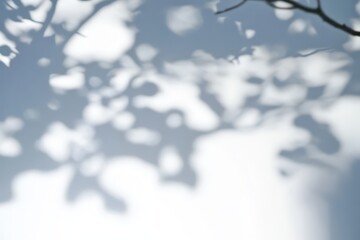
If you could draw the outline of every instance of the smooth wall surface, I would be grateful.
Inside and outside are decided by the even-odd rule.
[[[0,240],[28,240],[123,239],[132,240],[157,239],[332,240],[351,240],[360,238],[359,178],[360,134],[360,82],[359,61],[360,37],[353,37],[328,25],[317,17],[297,10],[276,10],[261,1],[248,1],[240,8],[217,16],[214,12],[237,3],[236,1],[144,0],[5,0],[0,3]],[[337,21],[358,28],[360,24],[360,1],[341,1],[322,1],[323,10]],[[316,1],[308,0],[299,2],[313,6]]]

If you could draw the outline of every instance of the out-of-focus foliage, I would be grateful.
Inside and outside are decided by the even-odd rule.
[[[224,16],[216,16],[212,13],[224,2],[210,1],[206,2],[182,1],[101,0],[87,1],[6,0],[0,3],[0,184],[0,201],[6,201],[12,198],[11,183],[17,175],[28,170],[48,171],[70,164],[76,171],[67,189],[67,198],[74,201],[84,190],[94,190],[103,197],[109,209],[126,210],[126,202],[106,190],[99,180],[103,169],[116,157],[131,156],[146,162],[155,167],[163,182],[180,182],[194,187],[199,181],[192,160],[197,141],[227,131],[241,132],[254,131],[279,122],[284,123],[282,130],[291,136],[276,153],[279,160],[323,168],[327,171],[337,171],[347,166],[360,152],[354,142],[360,141],[352,128],[359,120],[359,93],[360,89],[358,63],[359,39],[347,35],[321,23],[319,19],[297,11],[273,9],[254,2]],[[359,22],[359,3],[351,2],[343,8],[344,13],[334,14],[338,19],[357,26]],[[287,165],[280,165],[277,171],[286,178],[295,173]],[[331,12],[336,4],[331,2],[323,7]],[[259,150],[267,147],[259,145]]]

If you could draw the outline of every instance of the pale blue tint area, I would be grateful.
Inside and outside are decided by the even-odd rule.
[[[48,1],[5,0],[0,3],[0,240],[35,239],[211,239],[227,239],[266,240],[305,239],[351,240],[360,238],[359,176],[360,102],[359,39],[332,27],[316,16],[299,11],[279,13],[261,1],[249,1],[240,8],[221,15],[214,15],[214,11],[231,6],[238,1],[148,0]],[[323,0],[323,10],[338,22],[351,26],[360,22],[360,6],[357,0]],[[313,7],[316,1],[300,1]]]

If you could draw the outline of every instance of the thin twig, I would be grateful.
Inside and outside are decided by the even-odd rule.
[[[318,0],[318,6],[314,8],[309,7],[299,3],[292,0],[265,0],[268,1],[272,1],[277,2],[275,1],[280,1],[288,3],[292,5],[296,8],[301,10],[312,14],[317,15],[325,22],[332,26],[349,34],[355,36],[360,36],[360,31],[357,31],[349,27],[345,24],[342,24],[337,22],[333,19],[328,16],[323,10],[320,3],[320,0]]]
[[[90,14],[84,19],[81,22],[70,34],[61,45],[64,46],[70,41],[73,36],[78,34],[82,35],[83,34],[79,33],[80,29],[90,20],[100,11],[105,7],[115,2],[115,0],[105,0],[103,1],[98,3],[94,6],[93,10],[94,11]]]
[[[325,48],[321,48],[313,50],[307,53],[302,53],[300,52],[295,55],[295,57],[307,57],[318,53],[327,51],[329,52],[334,51],[334,49],[329,47]]]
[[[270,6],[274,8],[281,9],[298,9],[311,14],[319,16],[322,20],[328,24],[333,27],[349,34],[353,36],[360,36],[360,31],[358,31],[350,27],[345,24],[340,23],[336,21],[327,15],[323,10],[321,6],[321,0],[317,0],[317,6],[315,7],[310,7],[300,3],[293,0],[262,0]],[[215,14],[221,14],[235,9],[238,8],[244,4],[247,0],[244,0],[239,3],[231,7],[215,12]],[[289,7],[284,7],[276,6],[275,2],[281,2],[286,3],[290,5]]]
[[[246,3],[247,0],[242,0],[241,2],[237,4],[222,10],[216,11],[215,13],[216,15],[228,12],[235,9],[240,7],[241,6],[245,3]]]

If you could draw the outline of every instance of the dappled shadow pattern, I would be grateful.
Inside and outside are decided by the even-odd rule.
[[[118,156],[135,156],[158,168],[163,181],[177,181],[194,188],[197,182],[196,171],[192,168],[191,159],[196,141],[201,138],[223,130],[243,131],[255,129],[269,121],[291,115],[294,126],[310,134],[310,140],[290,149],[287,145],[279,154],[279,158],[326,168],[332,167],[323,160],[330,155],[337,154],[343,145],[333,132],[330,124],[316,119],[309,105],[321,107],[345,96],[358,96],[360,90],[358,80],[359,70],[356,65],[359,56],[344,52],[342,45],[348,40],[346,36],[326,27],[322,27],[318,20],[296,12],[294,18],[305,19],[319,34],[313,35],[301,31],[296,34],[288,34],[289,22],[277,19],[271,9],[253,4],[231,13],[224,19],[215,18],[212,10],[192,1],[149,1],[138,7],[129,7],[132,1],[123,4],[132,17],[124,21],[125,27],[138,30],[133,46],[114,61],[76,61],[64,50],[75,37],[82,36],[82,28],[106,8],[117,2],[106,0],[93,4],[92,10],[72,28],[68,29],[65,24],[52,21],[58,2],[54,0],[41,24],[31,18],[31,12],[42,6],[23,6],[20,1],[5,1],[0,4],[0,31],[8,41],[0,45],[0,55],[7,58],[9,62],[0,61],[0,121],[5,122],[10,116],[21,120],[24,126],[15,133],[2,128],[0,133],[13,141],[17,140],[21,146],[21,152],[3,154],[0,164],[0,201],[6,201],[12,198],[11,184],[17,175],[28,170],[50,171],[68,163],[75,168],[76,172],[68,189],[67,200],[75,200],[83,191],[94,190],[104,198],[109,209],[121,211],[126,210],[126,196],[120,200],[104,190],[98,181],[98,172],[84,174],[83,165],[99,154],[103,156],[103,162]],[[168,9],[187,4],[193,5],[202,15],[201,27],[182,33],[174,32],[167,26],[166,17]],[[54,141],[55,148],[65,146],[65,158],[55,159],[46,145],[52,141],[51,134],[59,128],[72,134],[85,134],[85,143],[69,137],[68,143]],[[160,154],[168,146],[175,147],[183,164],[177,172],[169,174],[161,174]],[[54,76],[68,76],[72,72],[83,74],[84,84],[73,89],[59,88],[50,84]],[[178,87],[184,88],[182,99],[172,105],[156,107],[151,101],[164,94]],[[307,58],[319,61],[332,69],[325,69],[316,80],[302,72],[306,70],[317,71],[306,65]],[[6,24],[7,20],[17,23],[31,22],[38,25],[22,35],[11,32]],[[158,53],[148,61],[139,54],[139,47],[144,44],[152,46]],[[191,105],[181,105],[191,96],[204,110],[199,116],[190,111]],[[305,56],[301,54],[303,50],[323,48],[327,49]],[[113,84],[118,73],[123,80],[125,86]],[[227,100],[228,90],[235,95],[234,105]],[[248,124],[245,120],[249,112],[255,116]],[[323,155],[312,156],[312,149],[320,151]],[[335,74],[339,79],[325,79]],[[343,86],[335,84],[336,80],[343,81]],[[132,130],[139,130],[140,137],[130,137],[138,135]],[[252,17],[255,11],[262,18]],[[297,70],[298,65],[305,65],[304,69]],[[295,94],[286,94],[294,88]],[[141,106],[145,99],[148,105]],[[304,93],[297,98],[298,91]],[[10,2],[18,7],[12,8]],[[227,86],[222,88],[231,77]],[[147,135],[150,140],[144,142]],[[255,35],[248,34],[255,30]]]

